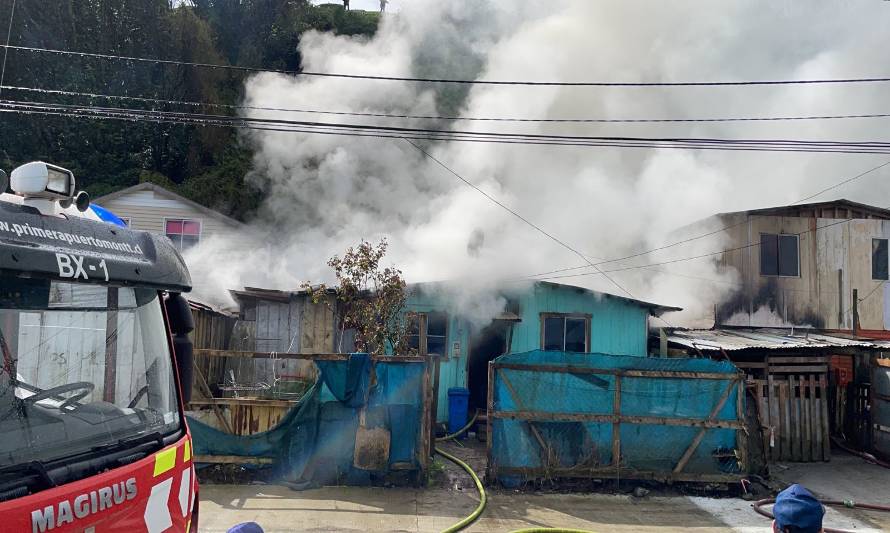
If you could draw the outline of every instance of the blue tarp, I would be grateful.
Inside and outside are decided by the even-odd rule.
[[[368,354],[352,354],[347,361],[320,361],[316,363],[320,372],[319,380],[276,426],[268,431],[248,436],[237,436],[220,431],[192,418],[188,420],[196,455],[226,455],[272,457],[281,479],[296,488],[335,483],[366,484],[374,476],[389,473],[388,469],[373,473],[353,467],[356,431],[359,426],[359,414],[364,408],[366,415],[366,427],[381,427],[390,431],[391,439],[388,466],[398,463],[402,471],[406,463],[419,470],[418,452],[421,440],[421,419],[423,415],[423,377],[425,365],[421,363],[377,361],[373,364]]]
[[[498,357],[496,363],[623,370],[679,371],[726,374],[726,379],[647,377],[621,376],[620,414],[634,416],[706,419],[729,386],[734,387],[716,419],[723,421],[737,421],[738,369],[730,363],[701,359],[667,359],[541,351],[532,351]],[[516,482],[516,475],[500,475],[505,469],[518,468],[533,471],[554,471],[560,469],[595,469],[614,465],[611,422],[560,421],[557,415],[553,421],[532,422],[549,449],[542,455],[541,447],[526,421],[517,419],[494,418],[493,423],[492,462],[502,481]],[[615,397],[615,375],[590,373],[564,373],[545,369],[525,370],[501,368],[495,373],[494,392],[495,411],[529,411],[549,413],[612,415]],[[620,423],[621,468],[639,472],[657,472],[670,473],[700,429],[690,426]],[[736,443],[736,429],[708,429],[683,472],[699,474],[722,474],[738,471],[738,464],[731,459]]]

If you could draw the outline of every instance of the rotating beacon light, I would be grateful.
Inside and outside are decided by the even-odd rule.
[[[83,212],[89,207],[90,197],[85,191],[75,192],[75,180],[74,175],[71,171],[58,166],[43,162],[37,161],[19,166],[12,171],[10,177],[10,186],[13,192],[24,198],[23,204],[38,209],[42,214],[59,215],[59,208],[65,209],[74,204],[79,211]]]

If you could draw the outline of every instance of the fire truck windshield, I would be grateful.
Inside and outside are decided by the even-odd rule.
[[[0,372],[0,472],[15,470],[15,465],[38,464],[53,468],[91,456],[92,464],[111,452],[133,443],[157,440],[182,430],[171,357],[159,294],[156,290],[70,283],[0,275],[0,347],[3,351]]]

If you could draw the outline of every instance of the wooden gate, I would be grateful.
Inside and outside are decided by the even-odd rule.
[[[829,405],[828,356],[821,357],[767,357],[763,363],[735,363],[748,373],[747,379],[758,402],[758,414],[763,433],[763,444],[768,461],[792,461],[803,462],[826,461],[830,459],[830,428]]]
[[[878,454],[885,458],[890,459],[890,359],[876,359],[872,368],[872,403],[871,410],[872,432],[872,449]]]

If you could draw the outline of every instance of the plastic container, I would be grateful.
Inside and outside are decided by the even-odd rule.
[[[448,389],[448,434],[454,434],[465,426],[468,420],[468,408],[469,392],[468,388],[457,387]],[[466,438],[465,434],[460,438]]]

